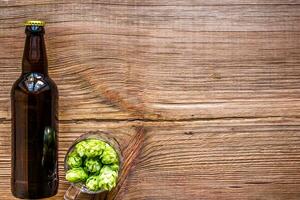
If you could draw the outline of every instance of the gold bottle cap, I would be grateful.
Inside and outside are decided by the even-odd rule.
[[[45,26],[45,22],[44,21],[36,20],[29,20],[25,21],[24,25],[27,26]]]

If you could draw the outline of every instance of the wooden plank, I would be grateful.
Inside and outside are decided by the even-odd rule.
[[[42,7],[41,17],[49,21],[47,32],[48,55],[51,75],[57,83],[60,90],[60,111],[62,120],[83,119],[125,120],[129,119],[170,120],[232,117],[299,116],[299,77],[300,73],[299,62],[300,36],[298,30],[299,5],[275,5],[197,6],[177,6],[165,7],[141,5],[137,7],[120,5],[100,5],[91,3],[82,7],[77,0],[72,3],[65,2],[63,6],[47,2],[32,6],[22,6],[19,1],[13,1],[1,8],[0,16],[4,19],[0,26],[0,59],[1,69],[0,118],[10,119],[9,91],[12,84],[19,74],[24,39],[23,28],[19,24],[28,16],[34,16],[35,11]],[[281,3],[296,3],[296,0]]]
[[[299,116],[300,106],[300,70],[299,66],[300,34],[291,32],[183,32],[160,30],[150,30],[140,35],[134,35],[137,30],[128,30],[122,34],[118,34],[118,29],[107,27],[100,30],[94,29],[92,25],[88,26],[83,30],[79,24],[71,29],[65,27],[65,23],[54,25],[49,25],[47,39],[50,73],[58,85],[60,93],[60,111],[62,120],[77,119],[148,119],[153,120],[157,119],[170,120],[232,117]],[[0,58],[1,90],[0,97],[0,117],[9,119],[9,90],[14,80],[19,76],[22,51],[24,38],[23,31],[19,30],[16,38],[2,31]]]
[[[60,123],[60,144],[59,161],[61,186],[57,199],[61,198],[68,185],[63,178],[62,163],[65,152],[75,138],[88,131],[105,130],[111,131],[113,136],[117,139],[124,150],[129,145],[135,143],[133,138],[137,137],[137,127],[143,127],[141,148],[135,158],[130,165],[131,169],[116,195],[116,199],[128,199],[132,200],[139,199],[196,199],[200,196],[204,199],[292,199],[299,199],[300,195],[299,189],[300,185],[300,128],[299,124],[300,120],[296,118],[262,118],[256,119],[222,120],[170,122],[100,122],[90,121],[82,123],[64,122]],[[9,184],[10,148],[9,122],[5,122],[0,125],[0,177],[0,196],[6,199],[12,199],[8,191],[4,190],[5,185]]]
[[[16,6],[7,2],[4,7],[0,7],[1,11],[0,13],[1,21],[0,27],[8,32],[13,33],[22,26],[23,21],[34,16],[39,12],[39,17],[49,23],[69,23],[69,26],[76,26],[76,23],[82,23],[86,26],[94,25],[95,29],[101,29],[106,26],[112,27],[115,26],[120,30],[135,29],[141,30],[142,28],[149,29],[165,29],[183,31],[284,31],[300,31],[299,25],[300,17],[300,4],[262,5],[202,5],[196,6],[193,4],[189,5],[157,6],[144,5],[138,6],[133,6],[90,3],[82,5],[82,1],[74,1],[62,5],[52,3],[44,5],[36,1],[29,6],[23,5]]]
[[[84,5],[87,4],[98,4],[107,5],[114,6],[112,5],[137,6],[180,6],[178,5],[185,6],[194,6],[213,5],[217,6],[222,5],[226,5],[230,6],[235,5],[295,5],[300,4],[298,0],[221,0],[223,1],[213,0],[208,1],[202,0],[175,0],[171,1],[165,0],[149,0],[145,1],[127,0],[113,0],[91,1],[83,1],[61,0],[42,0],[44,1],[30,0],[25,1],[19,0],[11,0],[3,3],[5,4],[0,6],[0,7],[9,6],[26,6],[39,5],[48,6],[54,4],[59,6],[63,6],[66,4],[76,3],[80,3]]]

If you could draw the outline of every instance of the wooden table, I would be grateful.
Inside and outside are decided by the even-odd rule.
[[[60,93],[60,125],[59,142],[60,191],[53,199],[61,199],[68,185],[64,178],[63,159],[67,149],[75,138],[88,131],[109,130],[121,144],[125,155],[125,165],[119,186],[108,197],[83,195],[79,199],[165,200],[232,200],[300,200],[300,0],[173,0],[122,0],[55,0],[1,1],[0,3],[0,133],[0,197],[4,200],[14,199],[10,193],[10,87],[20,74],[24,37],[23,20],[39,18],[46,21],[46,40],[50,75],[57,83]]]

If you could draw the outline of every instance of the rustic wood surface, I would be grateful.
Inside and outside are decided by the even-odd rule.
[[[124,169],[118,187],[110,193],[99,196],[81,195],[79,199],[166,200],[174,199],[181,200],[195,199],[218,200],[300,200],[300,0],[173,0],[151,0],[147,1],[127,0],[46,0],[40,1],[0,0],[0,187],[0,198],[7,200],[14,199],[10,192],[10,88],[21,72],[21,60],[24,42],[24,29],[22,22],[27,19],[41,19],[46,21],[46,40],[50,75],[57,83],[60,94],[60,127],[59,142],[60,186],[59,193],[50,200],[61,199],[69,184],[64,180],[63,159],[67,149],[75,138],[88,131],[107,130],[121,143],[125,159]]]

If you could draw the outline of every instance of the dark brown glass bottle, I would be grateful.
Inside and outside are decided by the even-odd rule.
[[[40,21],[27,21],[25,30],[26,38],[22,64],[22,73],[20,77],[14,84],[11,91],[12,125],[12,149],[11,186],[12,192],[15,197],[30,199],[38,199],[52,196],[57,193],[58,185],[58,170],[57,149],[58,145],[57,141],[58,121],[58,93],[56,85],[48,76],[48,69],[46,51],[44,40],[44,22]]]

